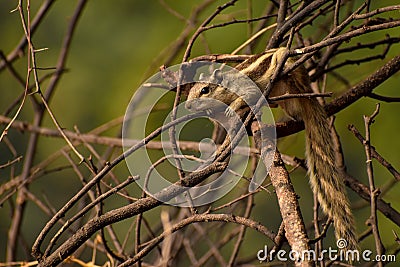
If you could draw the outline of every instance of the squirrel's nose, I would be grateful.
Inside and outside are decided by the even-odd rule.
[[[185,102],[185,108],[189,110],[191,109],[192,105],[191,101],[192,103],[192,101],[189,100]]]

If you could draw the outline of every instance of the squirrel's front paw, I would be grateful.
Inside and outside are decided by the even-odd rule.
[[[226,117],[231,117],[235,116],[236,112],[230,107],[228,107],[226,108],[224,113]]]

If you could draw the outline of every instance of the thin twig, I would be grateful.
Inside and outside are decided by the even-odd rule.
[[[370,145],[370,152],[372,157],[374,158],[392,174],[394,178],[398,181],[400,181],[400,173],[384,158],[377,152],[374,146]],[[354,125],[349,125],[348,128],[363,145],[364,143],[365,145],[366,141],[364,138]]]
[[[3,138],[7,135],[8,131],[15,120],[16,120],[20,113],[25,103],[26,99],[28,95],[29,82],[29,78],[31,73],[32,67],[32,62],[30,62],[34,59],[30,57],[28,57],[27,68],[28,68],[27,72],[27,76],[25,82],[25,88],[22,99],[13,117],[2,132],[0,136],[0,142],[1,142]],[[29,43],[29,48],[28,50],[33,52],[34,54],[33,48],[31,45],[30,40],[30,27],[29,30],[26,28],[31,26],[26,25],[25,19],[22,7],[22,0],[20,0],[18,4],[18,8],[20,15],[20,16],[26,37]],[[29,1],[28,3],[28,8],[27,6],[28,14],[28,25],[30,25],[30,16]],[[9,61],[6,61],[6,66],[8,62]]]
[[[190,56],[192,47],[193,47],[194,43],[200,34],[205,30],[205,26],[209,24],[213,19],[225,9],[235,4],[238,0],[232,0],[222,5],[217,7],[216,11],[213,13],[207,18],[206,18],[200,26],[192,36],[188,43],[187,47],[184,54],[182,62],[186,62]]]
[[[35,33],[38,28],[38,27],[45,17],[48,12],[55,1],[53,0],[45,0],[40,7],[36,15],[30,23],[30,28],[29,30],[32,37],[34,33]],[[17,46],[14,48],[12,52],[8,54],[7,58],[7,62],[3,61],[0,62],[0,71],[3,70],[6,65],[11,63],[15,61],[16,59],[20,58],[21,54],[24,54],[24,50],[28,43],[25,33],[23,35]],[[15,10],[19,9],[20,4],[18,4],[18,6]],[[22,0],[18,2],[22,3]]]
[[[0,169],[3,169],[8,167],[16,163],[20,162],[23,157],[21,156],[18,157],[12,160],[9,160],[7,163],[0,165]]]
[[[227,266],[234,266],[234,265],[240,249],[241,244],[242,245],[246,230],[247,229],[246,226],[242,225],[240,228],[240,231],[237,237],[237,239],[235,243],[235,245],[232,252]],[[243,217],[248,218],[250,217],[251,211],[253,207],[254,199],[254,195],[249,195],[246,206],[245,212],[243,216]]]
[[[287,99],[300,98],[307,98],[309,99],[319,97],[331,97],[333,93],[331,92],[327,92],[329,93],[309,93],[291,94],[289,93],[282,95],[274,97],[269,97],[268,100],[273,102]]]
[[[175,232],[180,229],[186,226],[196,222],[202,222],[219,221],[235,223],[246,226],[259,232],[263,234],[272,240],[274,239],[275,235],[268,230],[267,228],[255,221],[243,217],[225,214],[197,214],[182,220],[176,224],[171,227],[169,231],[164,231],[163,233],[154,239],[143,249],[140,252],[130,259],[121,264],[120,267],[130,266],[138,260],[146,255],[160,242],[171,232]]]
[[[372,162],[370,142],[370,127],[373,122],[375,118],[378,114],[380,105],[378,103],[375,110],[371,116],[364,116],[365,128],[365,141],[364,146],[367,160],[366,158],[367,171],[369,183],[370,197],[371,202],[370,213],[371,211],[370,217],[368,220],[368,224],[371,225],[372,231],[374,236],[375,242],[376,251],[377,255],[383,255],[385,251],[382,243],[378,227],[377,208],[376,200],[379,194],[379,189],[376,189],[374,183],[374,176]],[[383,262],[378,262],[378,266],[383,266]]]
[[[400,97],[392,97],[379,95],[375,93],[370,93],[368,96],[371,98],[378,100],[379,100],[389,103],[396,102],[400,102]]]

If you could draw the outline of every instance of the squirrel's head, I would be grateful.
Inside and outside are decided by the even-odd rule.
[[[194,83],[194,84],[189,91],[187,99],[185,106],[188,110],[193,111],[199,111],[207,109],[211,109],[215,110],[221,108],[222,110],[226,108],[226,105],[229,105],[238,96],[226,88],[222,85],[223,81],[223,74],[219,69],[215,69],[211,76],[207,77],[202,73],[199,77],[199,82]]]

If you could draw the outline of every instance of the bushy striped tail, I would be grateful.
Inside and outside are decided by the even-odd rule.
[[[276,101],[286,112],[290,116],[294,119],[303,119],[306,130],[306,152],[311,186],[314,193],[316,194],[323,211],[333,220],[336,238],[347,240],[347,250],[352,250],[358,248],[354,225],[354,221],[349,202],[346,194],[344,182],[335,163],[335,153],[327,116],[323,108],[315,98],[308,99],[304,98],[293,98],[284,100]],[[259,86],[257,87],[264,89],[270,81],[271,76],[275,71],[279,62],[288,51],[285,47],[277,48],[274,53],[269,52],[252,57],[237,66],[238,70],[247,75]],[[310,86],[310,82],[308,74],[304,67],[300,66],[286,76],[277,81],[270,92],[269,97],[285,95],[289,92],[293,94],[313,92]],[[285,68],[294,63],[293,59],[289,58],[285,64]]]
[[[305,123],[306,141],[306,152],[308,169],[310,178],[310,182],[313,192],[316,193],[318,200],[323,211],[332,219],[335,230],[335,235],[337,240],[342,239],[346,240],[347,244],[346,250],[353,250],[358,248],[356,235],[355,231],[354,220],[345,188],[344,182],[335,163],[335,153],[330,129],[326,114],[322,106],[318,103],[316,99],[304,101],[314,102],[307,105],[303,105],[303,112],[307,112]]]

